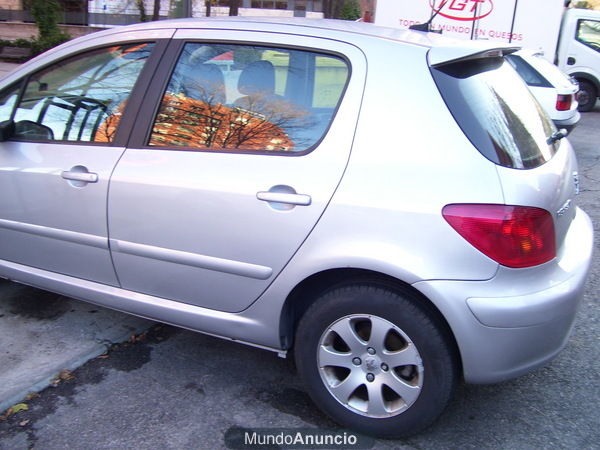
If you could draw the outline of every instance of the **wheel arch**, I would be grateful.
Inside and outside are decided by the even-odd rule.
[[[592,83],[596,90],[597,95],[600,95],[600,82],[596,77],[591,74],[584,72],[575,72],[569,75],[578,80],[584,80],[589,82]]]
[[[289,349],[293,348],[295,329],[300,319],[306,311],[321,295],[330,290],[349,284],[372,284],[390,289],[399,292],[407,292],[420,300],[418,306],[433,317],[443,328],[455,352],[457,362],[462,373],[462,360],[456,338],[448,322],[434,303],[411,285],[389,275],[375,271],[357,268],[336,268],[321,271],[313,274],[300,281],[292,290],[285,300],[281,312],[279,327],[282,348]]]

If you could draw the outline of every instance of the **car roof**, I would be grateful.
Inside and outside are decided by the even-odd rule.
[[[331,19],[323,19],[280,17],[212,17],[175,19],[147,22],[115,27],[84,36],[79,40],[83,41],[87,36],[109,35],[115,33],[162,29],[232,29],[252,31],[276,32],[311,36],[339,38],[352,41],[358,40],[362,37],[386,39],[424,47],[434,47],[448,42],[448,38],[442,36],[436,33],[426,33],[378,26],[370,23]]]
[[[24,71],[43,64],[48,57],[77,49],[84,49],[87,42],[102,38],[116,42],[122,39],[132,40],[137,31],[172,37],[172,32],[176,30],[195,29],[234,30],[255,32],[278,33],[331,39],[350,43],[362,49],[380,39],[419,47],[428,51],[428,62],[432,67],[463,59],[483,55],[491,50],[506,52],[515,51],[514,47],[504,44],[480,40],[455,40],[436,33],[383,27],[369,23],[328,19],[254,17],[210,18],[191,18],[154,21],[124,26],[118,26],[86,35],[66,42],[32,59],[21,66]],[[10,82],[21,75],[19,69],[2,80]]]
[[[114,28],[89,35],[90,37],[96,35],[147,30],[168,29],[231,29],[261,32],[276,32],[337,39],[356,44],[373,39],[383,39],[416,46],[432,49],[429,53],[429,61],[431,65],[438,65],[495,50],[506,52],[512,52],[519,48],[511,45],[481,40],[459,40],[446,37],[438,33],[417,31],[379,26],[371,23],[330,19],[293,18],[285,17],[238,17],[219,18],[190,18],[148,22]]]

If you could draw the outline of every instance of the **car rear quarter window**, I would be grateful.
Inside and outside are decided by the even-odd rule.
[[[507,61],[500,57],[489,57],[456,62],[432,68],[432,74],[445,102],[462,130],[481,154],[496,164],[515,169],[529,169],[537,167],[550,160],[557,150],[559,144],[548,140],[556,130],[552,122],[532,95],[523,81]]]
[[[152,129],[148,144],[153,147],[169,147],[183,150],[242,151],[289,153],[304,152],[314,147],[325,134],[333,118],[349,78],[349,64],[340,56],[305,50],[236,44],[190,43],[185,44],[162,98]]]

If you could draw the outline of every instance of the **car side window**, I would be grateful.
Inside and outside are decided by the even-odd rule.
[[[113,46],[94,50],[58,62],[30,76],[14,114],[15,128],[15,140],[76,141],[110,143],[114,138],[118,124],[128,98],[141,71],[153,48],[153,43],[138,43]]]
[[[594,20],[579,20],[577,25],[576,38],[578,41],[598,52],[600,52],[600,21]]]
[[[349,64],[341,57],[312,51],[234,44],[187,43],[183,49],[162,99],[148,142],[149,146],[222,151],[301,152],[310,149],[321,139],[329,127],[341,98],[349,76]]]

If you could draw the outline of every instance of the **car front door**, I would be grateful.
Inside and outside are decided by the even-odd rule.
[[[23,265],[93,281],[114,285],[118,285],[108,247],[106,204],[110,175],[124,149],[124,138],[117,139],[117,131],[133,88],[156,45],[152,41],[100,46],[71,56],[63,57],[15,82],[0,95],[0,117],[11,138],[0,144],[0,259]]]
[[[263,292],[287,263],[318,221],[341,179],[350,153],[355,125],[358,117],[366,70],[364,56],[357,48],[340,42],[305,37],[254,32],[207,30],[179,30],[167,54],[173,54],[173,69],[165,69],[165,79],[148,90],[161,96],[158,109],[147,102],[142,111],[151,111],[145,126],[136,129],[132,143],[119,162],[112,177],[108,205],[111,249],[116,270],[123,288],[215,310],[234,312],[243,310]],[[203,41],[193,41],[201,35]]]

